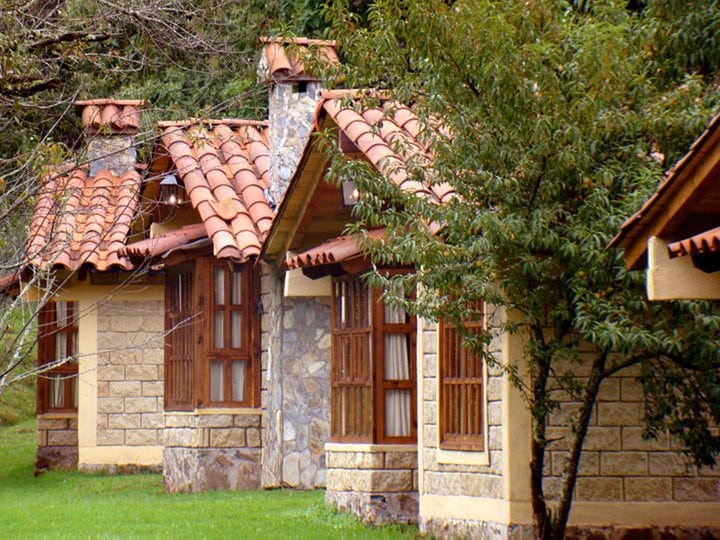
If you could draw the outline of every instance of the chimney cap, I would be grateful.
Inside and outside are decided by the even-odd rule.
[[[145,106],[144,100],[93,99],[89,100],[78,101],[74,104],[81,110],[82,125],[86,134],[93,135],[136,135],[140,129],[140,114],[137,108]]]
[[[128,106],[139,107],[144,107],[146,103],[145,100],[118,99],[108,98],[80,100],[75,102],[76,107],[83,107],[91,105],[99,106],[112,105],[120,107]]]

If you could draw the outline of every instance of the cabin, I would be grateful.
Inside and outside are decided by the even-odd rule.
[[[720,247],[720,222],[716,210],[720,201],[720,115],[716,115],[709,123],[706,129],[694,142],[687,153],[667,174],[655,193],[644,204],[641,209],[627,220],[614,240],[612,244],[623,249],[627,269],[647,269],[647,292],[650,300],[693,299],[720,299],[720,290],[716,273],[720,268],[718,254]]]
[[[141,101],[95,100],[77,103],[86,139],[78,160],[44,179],[31,225],[27,264],[23,273],[43,276],[25,295],[28,301],[41,301],[39,363],[53,365],[38,381],[38,467],[117,471],[161,469],[168,492],[286,487],[298,489],[325,488],[327,502],[371,522],[418,522],[423,532],[441,537],[524,538],[533,534],[530,495],[530,417],[521,396],[505,375],[462,347],[459,330],[449,322],[417,319],[390,303],[361,277],[374,265],[361,242],[383,240],[384,229],[368,231],[366,240],[344,234],[359,194],[352,177],[335,184],[328,179],[329,157],[321,141],[333,140],[348,159],[363,160],[399,188],[443,204],[456,195],[450,185],[426,185],[406,173],[407,161],[433,163],[427,137],[450,136],[439,123],[427,127],[408,107],[375,90],[328,90],[306,54],[330,66],[339,61],[333,41],[267,38],[261,41],[259,76],[269,84],[269,120],[199,119],[157,123],[150,162],[139,164],[134,144],[143,124]],[[643,393],[632,372],[622,372],[604,383],[589,429],[570,520],[573,535],[597,538],[678,538],[690,530],[720,535],[719,477],[689,465],[669,436],[648,442],[642,438]],[[567,418],[577,405],[568,397],[552,420],[548,435],[554,439],[547,464],[546,485],[550,498],[558,492],[570,428]],[[521,336],[505,336],[489,345],[500,364],[508,364],[524,352]],[[480,304],[468,327],[496,324],[513,314]],[[379,266],[381,272],[411,272],[415,269]]]

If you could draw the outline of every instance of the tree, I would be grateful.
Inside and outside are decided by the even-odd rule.
[[[40,180],[69,160],[75,160],[82,148],[82,135],[72,107],[76,99],[107,97],[147,100],[142,133],[136,138],[141,159],[146,159],[154,143],[154,121],[195,117],[239,117],[257,119],[265,118],[266,89],[255,80],[257,40],[261,35],[276,33],[282,16],[290,21],[288,29],[323,31],[314,21],[319,9],[307,2],[206,0],[86,0],[14,1],[2,3],[0,22],[0,128],[4,136],[0,140],[0,276],[16,273],[26,262],[27,229]],[[0,394],[13,381],[31,378],[37,371],[32,365],[37,307],[23,304],[23,299],[4,297],[0,299]],[[43,284],[38,306],[43,304],[55,291],[51,276],[35,272],[26,287]]]
[[[347,86],[387,88],[399,102],[412,103],[426,127],[444,123],[445,135],[426,138],[436,157],[432,167],[419,160],[408,167],[410,176],[431,184],[449,182],[459,195],[444,206],[402,192],[366,164],[346,161],[334,152],[331,172],[337,180],[353,173],[362,195],[350,231],[364,239],[367,228],[388,227],[386,242],[362,241],[365,248],[376,263],[416,267],[414,275],[386,277],[375,271],[369,280],[390,290],[426,290],[413,302],[395,298],[416,314],[436,320],[441,315],[458,323],[467,316],[467,306],[478,299],[509,314],[503,323],[465,341],[479,352],[498,334],[521,333],[527,338],[524,356],[503,367],[523,393],[532,418],[531,498],[537,538],[563,539],[572,501],[581,452],[598,392],[608,377],[636,365],[646,396],[646,435],[651,437],[666,429],[679,438],[698,465],[714,465],[720,442],[710,427],[720,422],[719,380],[720,356],[715,338],[720,324],[720,306],[706,302],[651,303],[646,300],[642,273],[626,273],[620,253],[606,248],[626,217],[638,208],[661,180],[664,166],[679,158],[720,102],[716,84],[720,55],[720,13],[712,1],[689,3],[667,0],[622,6],[603,1],[462,2],[377,0],[363,25],[337,0],[326,7],[344,51],[352,51],[344,71]],[[542,474],[549,442],[546,423],[564,394],[581,403],[571,422],[572,436],[558,498],[549,499]],[[591,366],[588,378],[574,374],[580,362]],[[441,225],[440,234],[431,234],[430,223]]]

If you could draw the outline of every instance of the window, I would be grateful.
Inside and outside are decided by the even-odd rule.
[[[207,258],[202,258],[167,272],[166,287],[165,398],[166,410],[190,410],[201,406],[224,407],[257,406],[259,401],[259,317],[257,313],[258,274],[252,265],[236,265]]]
[[[53,366],[38,376],[38,412],[77,411],[78,349],[78,302],[49,302],[42,307],[39,313],[38,324],[38,367]]]
[[[403,311],[383,304],[378,291],[370,291],[357,275],[334,279],[332,303],[331,427],[332,440],[344,442],[369,442],[398,443],[413,442],[416,438],[415,320]]]
[[[440,448],[444,449],[484,451],[484,362],[480,355],[463,346],[463,335],[459,330],[457,325],[448,321],[441,320],[439,326],[439,399],[440,415],[439,422]],[[479,314],[477,320],[465,321],[463,325],[467,333],[479,332],[483,327],[483,305],[479,303],[472,307],[472,311]]]

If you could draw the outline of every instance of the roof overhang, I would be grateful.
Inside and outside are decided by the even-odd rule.
[[[638,269],[646,265],[648,241],[653,237],[663,238],[670,241],[679,240],[706,230],[712,225],[712,214],[716,214],[720,204],[720,115],[716,115],[710,122],[707,128],[693,144],[688,152],[672,169],[653,195],[640,210],[628,219],[609,245],[624,248],[625,263],[628,269]]]

